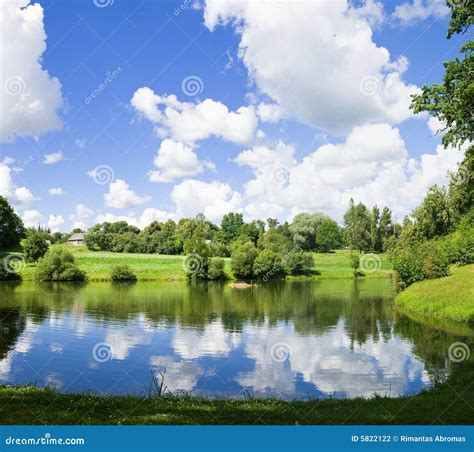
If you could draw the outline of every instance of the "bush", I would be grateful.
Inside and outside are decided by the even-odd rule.
[[[355,254],[351,253],[349,256],[350,265],[353,270],[353,276],[355,277],[359,268],[360,264],[360,258],[359,254]]]
[[[35,275],[35,279],[38,281],[82,281],[86,280],[86,274],[77,267],[72,254],[63,248],[57,247],[59,248],[51,248],[44,257],[39,260]]]
[[[231,257],[232,257],[232,271],[237,278],[241,278],[245,279],[253,277],[253,268],[254,262],[257,256],[257,250],[252,242],[248,241],[243,243],[236,243],[233,249]]]
[[[314,259],[312,255],[307,253],[299,252],[291,252],[284,256],[283,262],[284,268],[286,273],[292,275],[301,275],[311,273],[312,269],[314,265]]]
[[[47,252],[49,247],[48,243],[45,238],[45,234],[38,232],[34,232],[27,237],[22,244],[23,249],[25,253],[26,261],[29,262],[35,262],[44,256]]]
[[[137,281],[137,277],[135,273],[131,269],[128,265],[113,265],[110,275],[112,282],[133,282]]]
[[[259,278],[266,280],[276,277],[280,276],[284,273],[284,269],[280,255],[275,252],[271,250],[267,249],[260,252],[255,259],[253,266],[253,271],[255,275]]]
[[[0,281],[16,281],[21,279],[20,275],[17,273],[13,271],[7,271],[7,267],[8,267],[5,262],[4,259],[0,258]]]
[[[224,259],[223,259],[219,257],[215,257],[210,259],[209,263],[208,274],[208,278],[211,280],[223,280],[227,278],[227,276],[224,269],[225,265]]]

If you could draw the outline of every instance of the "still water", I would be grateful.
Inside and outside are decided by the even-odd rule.
[[[174,394],[183,392],[214,397],[226,396],[237,397],[246,394],[284,398],[305,398],[370,396],[375,393],[393,396],[415,393],[437,381],[442,381],[449,373],[448,346],[459,338],[415,322],[397,313],[393,307],[394,290],[389,279],[359,281],[331,281],[272,283],[250,289],[233,289],[225,284],[148,283],[120,286],[103,283],[92,283],[82,286],[59,284],[40,286],[30,283],[0,285],[0,382],[11,384],[34,383],[40,386],[52,385],[63,391],[88,391],[107,394],[146,394],[154,375],[164,375],[166,389]]]

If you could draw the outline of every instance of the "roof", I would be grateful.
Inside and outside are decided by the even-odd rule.
[[[74,233],[69,237],[68,241],[83,241],[85,236],[84,233]]]

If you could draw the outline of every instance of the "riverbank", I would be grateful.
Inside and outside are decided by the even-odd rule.
[[[442,424],[457,425],[474,423],[474,365],[471,361],[453,365],[453,370],[448,382],[414,396],[394,398],[376,396],[369,399],[360,398],[343,400],[333,399],[288,402],[274,399],[206,399],[188,396],[171,397],[100,396],[85,394],[63,394],[48,388],[43,389],[32,386],[14,387],[0,386],[0,423],[5,424],[67,425],[74,424],[86,425],[109,424],[147,424],[262,425],[285,425],[404,424]]]
[[[419,317],[435,320],[451,322],[460,322],[466,324],[470,324],[474,323],[474,264],[461,267],[453,268],[451,275],[443,278],[422,281],[413,284],[396,296],[395,302],[396,306],[403,311]]]
[[[146,254],[116,253],[95,251],[69,246],[68,250],[72,252],[79,267],[87,273],[90,281],[109,281],[111,268],[115,265],[129,265],[140,281],[177,281],[186,279],[184,256]],[[349,251],[341,250],[333,253],[313,253],[315,262],[312,275],[296,278],[299,279],[340,279],[352,278],[352,271],[348,257]],[[369,259],[366,271],[362,268],[366,278],[377,278],[389,276],[392,270],[392,266],[385,256],[381,254]],[[28,263],[20,271],[22,279],[26,281],[34,279],[35,264]],[[233,280],[230,258],[225,258],[225,270],[229,278]],[[370,266],[373,262],[374,267]]]

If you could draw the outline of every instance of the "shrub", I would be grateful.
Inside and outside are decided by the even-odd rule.
[[[128,265],[113,265],[110,275],[112,282],[134,282],[138,279],[136,275]]]
[[[86,280],[86,274],[81,270],[76,265],[72,254],[63,248],[57,247],[59,248],[51,248],[44,257],[39,260],[35,275],[35,279],[38,281],[82,281]]]
[[[307,253],[299,252],[292,252],[285,255],[283,262],[285,272],[291,275],[300,275],[307,274],[311,272],[314,265],[314,259],[312,255]]]
[[[359,254],[357,254],[351,253],[349,256],[350,265],[353,270],[353,275],[354,277],[357,275],[357,271],[360,265],[360,258]]]
[[[280,276],[284,273],[284,269],[280,255],[275,252],[271,250],[267,249],[260,252],[254,260],[253,269],[254,274],[259,278],[266,280],[276,277]]]
[[[26,238],[22,244],[23,249],[25,253],[26,261],[29,262],[35,262],[44,256],[47,252],[49,247],[48,243],[45,238],[45,234],[38,232],[33,232]]]
[[[233,249],[231,257],[232,257],[232,271],[237,278],[242,278],[244,279],[253,277],[253,268],[254,262],[257,256],[257,250],[252,242],[248,241],[243,243],[236,243]]]
[[[227,278],[227,276],[224,269],[225,265],[224,259],[223,259],[219,257],[215,257],[210,259],[209,263],[208,274],[208,278],[211,280],[223,280]]]
[[[20,280],[21,278],[19,274],[15,272],[11,271],[7,271],[7,266],[5,263],[4,259],[0,258],[0,281],[11,281]]]

